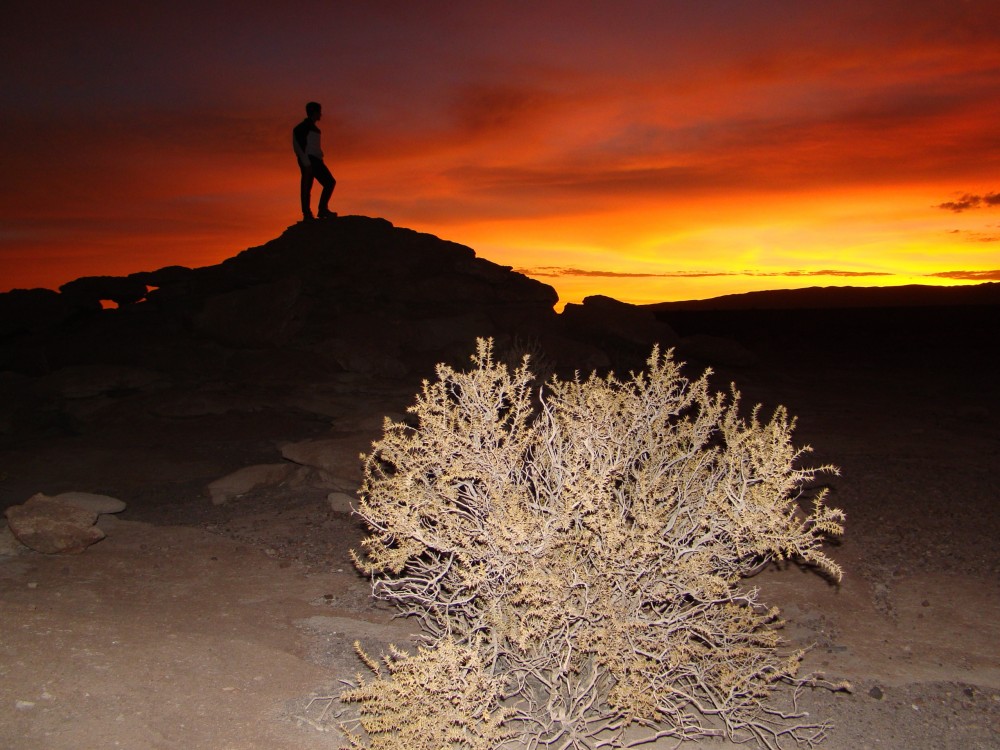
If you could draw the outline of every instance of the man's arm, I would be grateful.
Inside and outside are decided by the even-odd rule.
[[[306,134],[301,124],[293,129],[292,138],[293,149],[302,168],[307,169],[311,167],[310,162],[305,150],[306,140]]]

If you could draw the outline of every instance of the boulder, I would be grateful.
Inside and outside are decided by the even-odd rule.
[[[168,266],[149,272],[139,272],[131,274],[127,278],[138,281],[148,287],[158,288],[175,285],[187,281],[191,277],[193,270],[187,267],[176,265]]]
[[[147,286],[141,279],[132,277],[100,276],[80,278],[62,285],[59,289],[63,296],[78,306],[89,307],[100,304],[101,300],[109,300],[120,306],[131,305],[145,298],[147,291]]]
[[[328,494],[327,501],[332,511],[339,513],[345,513],[349,514],[353,512],[353,507],[357,504],[358,500],[357,496],[345,492],[335,491]]]
[[[278,485],[290,478],[297,467],[291,463],[282,463],[263,464],[244,467],[212,482],[206,488],[211,500],[214,505],[222,505],[230,500],[246,494],[251,491],[258,488]]]
[[[6,514],[10,528],[17,540],[29,548],[45,554],[68,553],[78,553],[105,537],[104,531],[94,525],[99,515],[95,512],[74,506],[39,493],[33,496],[22,505],[8,507]]]
[[[69,318],[74,312],[72,305],[57,292],[47,289],[16,289],[0,295],[0,339],[23,333],[36,333],[59,325]]]
[[[361,453],[370,449],[370,439],[366,436],[352,436],[348,437],[309,440],[283,445],[281,451],[283,457],[295,463],[316,469],[328,476],[331,483],[349,491],[357,487],[362,479],[363,465],[360,457]]]
[[[601,295],[585,297],[582,304],[567,303],[561,315],[561,321],[572,333],[586,341],[596,340],[600,342],[607,339],[647,348],[658,342],[662,349],[673,347],[680,339],[670,326],[658,320],[651,311]]]

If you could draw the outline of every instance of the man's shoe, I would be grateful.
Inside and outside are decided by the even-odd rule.
[[[307,222],[315,220],[315,218],[311,212],[307,213],[304,213],[303,216],[302,220],[303,222]]]
[[[337,213],[325,209],[321,209],[318,213],[319,218],[322,219],[329,218],[333,218],[337,217]]]

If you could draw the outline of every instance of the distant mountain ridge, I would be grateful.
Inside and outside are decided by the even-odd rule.
[[[708,299],[656,303],[640,306],[655,312],[670,311],[819,309],[856,308],[919,307],[981,305],[1000,305],[1000,283],[989,282],[975,285],[946,287],[925,285],[906,285],[889,287],[812,287],[801,289],[774,290],[725,295]]]

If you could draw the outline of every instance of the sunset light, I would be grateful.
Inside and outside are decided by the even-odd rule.
[[[851,3],[687,3],[646,0],[621,3],[308,3],[293,14],[266,3],[174,4],[118,13],[113,7],[39,14],[23,4],[5,17],[0,155],[0,289],[50,287],[84,275],[119,275],[171,265],[205,266],[272,239],[298,219],[298,174],[289,139],[307,100],[323,102],[322,142],[337,183],[331,206],[338,213],[375,216],[472,247],[479,255],[555,286],[563,304],[597,293],[640,304],[777,288],[971,283],[1000,280],[1000,6],[991,0]]]

